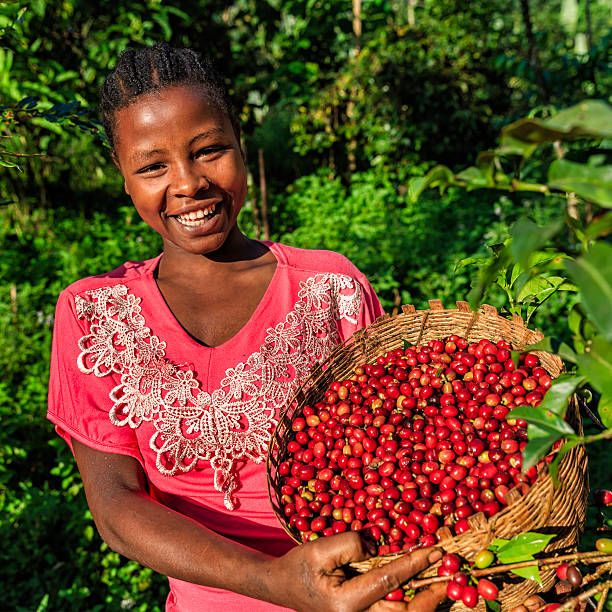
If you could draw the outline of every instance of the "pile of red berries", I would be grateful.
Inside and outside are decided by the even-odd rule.
[[[447,585],[447,596],[454,601],[461,601],[467,607],[475,607],[480,596],[487,600],[496,600],[498,593],[498,587],[491,581],[485,578],[481,578],[477,581],[476,586],[469,584],[470,580],[468,574],[461,571],[462,563],[460,557],[455,554],[446,554],[442,559],[441,565],[438,569],[438,576],[453,576]]]
[[[459,534],[469,530],[467,518],[478,511],[491,518],[505,506],[508,489],[519,486],[524,492],[536,480],[536,468],[521,473],[521,453],[527,441],[526,422],[512,417],[511,409],[522,404],[538,406],[552,381],[535,354],[523,355],[516,368],[507,343],[484,340],[471,344],[454,334],[443,341],[433,340],[425,345],[390,351],[374,363],[357,367],[350,379],[333,382],[319,403],[306,406],[292,421],[292,435],[286,446],[288,458],[278,466],[280,503],[288,524],[299,532],[303,541],[351,530],[363,532],[377,542],[379,555],[433,545],[437,542],[436,531],[444,524]]]

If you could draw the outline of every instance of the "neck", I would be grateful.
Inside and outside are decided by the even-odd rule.
[[[236,225],[220,249],[206,254],[193,254],[178,248],[173,244],[168,242],[164,242],[164,251],[159,266],[159,276],[188,274],[209,275],[219,272],[224,273],[234,265],[241,266],[264,255],[268,250],[264,245],[245,236]]]

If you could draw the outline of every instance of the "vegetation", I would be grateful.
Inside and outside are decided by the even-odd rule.
[[[610,4],[608,0],[551,0],[544,2],[485,0],[466,8],[464,3],[429,0],[309,1],[282,0],[219,2],[215,0],[139,1],[0,2],[0,203],[0,233],[3,257],[0,261],[0,411],[3,426],[0,435],[1,579],[3,607],[18,610],[163,610],[166,580],[107,549],[95,531],[72,456],[44,418],[54,306],[60,289],[76,279],[159,253],[160,243],[132,210],[104,145],[95,111],[98,86],[119,52],[127,46],[166,40],[176,45],[188,45],[213,55],[227,75],[243,123],[251,186],[241,222],[252,236],[344,252],[368,275],[389,312],[408,302],[424,308],[427,298],[441,298],[447,305],[470,294],[474,306],[483,299],[542,328],[576,373],[565,378],[559,394],[580,386],[593,418],[586,417],[593,488],[605,488],[610,442],[601,438],[598,422],[610,429],[612,342],[610,330],[611,245],[610,99],[603,97],[612,90]],[[593,126],[568,108],[589,99],[588,118],[601,111]],[[579,438],[540,422],[547,443],[563,434],[573,444]],[[601,518],[593,512],[588,525],[594,528]],[[583,544],[592,548],[595,537],[587,533]]]

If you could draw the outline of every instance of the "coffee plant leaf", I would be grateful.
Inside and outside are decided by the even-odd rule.
[[[546,427],[541,427],[532,422],[528,424],[527,429],[528,437],[528,441],[522,453],[523,461],[521,466],[524,473],[533,466],[549,451],[553,444],[564,435],[555,429]]]
[[[511,258],[510,251],[508,246],[501,245],[500,249],[495,251],[494,256],[489,259],[489,263],[482,269],[476,281],[468,295],[468,301],[470,308],[474,311],[482,304],[485,295],[489,288],[497,279],[500,272],[508,267],[511,262]]]
[[[537,582],[537,583],[542,584],[541,578],[539,572],[538,565],[534,565],[521,568],[516,568],[510,571],[514,574],[520,577]]]
[[[528,268],[532,254],[537,251],[546,244],[549,240],[560,232],[564,224],[562,219],[556,220],[542,227],[539,226],[529,219],[525,217],[521,217],[514,225],[510,232],[512,239],[510,246],[512,257],[524,269]]]
[[[556,411],[549,409],[544,409],[541,405],[537,407],[526,405],[518,406],[514,408],[508,413],[507,418],[516,419],[516,418],[525,420],[529,424],[533,424],[542,429],[557,433],[559,437],[566,435],[575,435],[574,429],[559,415],[567,409],[564,405],[567,401],[561,393],[550,400],[550,405],[555,406]]]
[[[450,169],[442,165],[438,165],[431,169],[425,176],[412,178],[409,182],[408,187],[408,194],[410,199],[413,203],[417,201],[420,196],[426,189],[430,188],[439,187],[442,191],[453,181],[453,174]]]
[[[582,442],[581,438],[577,437],[566,441],[557,452],[554,459],[548,466],[549,473],[555,487],[559,485],[558,475],[558,471],[560,462],[565,455],[569,450]]]
[[[596,242],[588,252],[575,260],[565,262],[565,268],[572,279],[581,291],[582,305],[586,313],[597,329],[607,340],[612,341],[612,318],[611,314],[612,294],[612,246],[602,242]]]
[[[493,186],[492,178],[487,176],[488,172],[487,168],[484,165],[482,168],[473,166],[467,168],[455,175],[455,178],[460,181],[465,182],[465,188],[469,190],[472,189],[476,189],[491,186]]]
[[[568,405],[569,399],[576,391],[581,386],[587,382],[586,376],[578,376],[574,374],[562,374],[553,381],[550,387],[546,392],[542,401],[538,408],[545,411],[550,411],[564,418]]]
[[[511,136],[503,133],[500,139],[500,145],[496,150],[497,154],[501,156],[519,156],[527,159],[539,145],[536,143],[529,143],[516,139]]]
[[[502,137],[510,137],[523,142],[541,144],[558,140],[573,140],[586,137],[601,138],[607,138],[612,137],[612,108],[607,104],[599,100],[587,100],[559,112],[549,119],[528,118],[519,120],[505,127],[502,131]]]
[[[526,532],[516,536],[511,539],[502,547],[497,550],[496,554],[499,561],[503,564],[516,563],[533,559],[535,555],[541,552],[557,534],[543,534],[535,532]]]
[[[608,341],[601,336],[595,336],[583,353],[578,356],[578,363],[580,373],[587,377],[590,384],[600,393],[604,396],[612,399],[612,343]]]
[[[597,238],[603,235],[606,235],[612,232],[612,210],[588,225],[584,232],[584,237],[586,241],[589,241]]]
[[[522,352],[537,351],[543,351],[559,355],[564,361],[576,362],[576,354],[566,343],[554,337],[547,336],[536,343],[526,346]]]
[[[612,208],[612,165],[596,166],[569,161],[565,159],[559,159],[552,162],[549,168],[548,181],[549,186],[569,193],[573,192],[583,198],[606,208]]]
[[[605,395],[601,397],[599,402],[598,409],[598,413],[601,421],[605,428],[612,428],[612,396]]]
[[[485,600],[485,607],[487,611],[488,612],[501,612],[501,605],[498,601],[492,600]]]

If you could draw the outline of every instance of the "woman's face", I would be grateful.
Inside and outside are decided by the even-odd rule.
[[[210,103],[201,89],[191,86],[173,86],[157,92],[142,95],[131,105],[115,113],[115,148],[117,164],[125,180],[125,187],[142,219],[163,237],[165,249],[176,248],[189,253],[202,254],[214,252],[221,247],[236,224],[237,217],[246,197],[246,171],[243,154],[237,137],[228,116]]]

